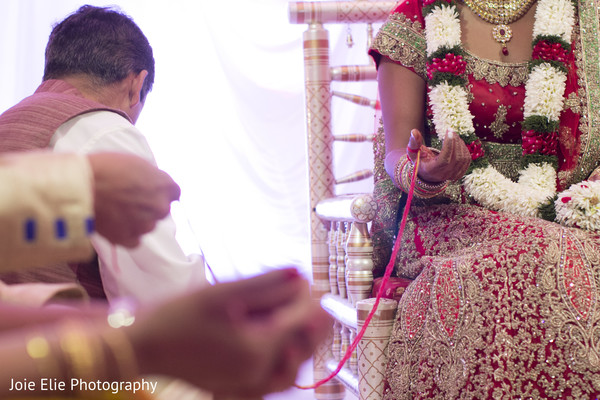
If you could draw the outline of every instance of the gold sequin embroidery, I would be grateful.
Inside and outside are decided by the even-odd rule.
[[[579,95],[573,92],[568,95],[568,96],[564,103],[564,109],[570,109],[573,113],[577,114],[581,114],[581,113],[583,109],[583,104],[582,100]]]
[[[372,43],[371,48],[397,62],[400,62],[403,66],[412,68],[424,79],[426,79],[426,46],[423,28],[418,21],[412,21],[402,13],[392,13],[377,34]]]
[[[471,53],[467,53],[467,73],[472,74],[475,80],[484,80],[491,85],[497,83],[503,87],[508,85],[515,86],[520,86],[524,84],[528,77],[528,70],[527,63],[504,63],[481,58]]]
[[[398,317],[389,346],[388,389],[383,395],[386,400],[412,399],[417,393],[421,398],[444,399],[477,399],[556,398],[576,400],[599,396],[600,350],[595,334],[600,328],[600,309],[598,305],[598,281],[600,277],[600,252],[597,246],[599,235],[532,218],[520,218],[471,206],[430,206],[411,210],[411,231],[403,237],[404,264],[397,265],[400,272],[418,273],[415,282],[407,288],[400,302]],[[420,271],[412,270],[418,264]]]
[[[490,129],[496,138],[501,139],[505,133],[509,130],[509,126],[506,123],[507,112],[507,108],[504,104],[500,104],[496,113],[494,122],[490,125]]]

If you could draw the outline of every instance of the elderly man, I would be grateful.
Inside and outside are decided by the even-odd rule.
[[[154,157],[145,137],[134,127],[154,80],[154,61],[152,49],[143,33],[131,18],[114,9],[89,6],[83,6],[54,27],[48,41],[43,82],[32,96],[26,98],[0,116],[0,151],[9,151],[51,147],[56,152],[92,153],[109,151],[135,154],[155,164]],[[133,249],[113,245],[101,235],[92,236],[92,243],[97,253],[99,274],[89,265],[75,267],[78,279],[93,297],[106,297],[110,300],[121,297],[130,297],[142,302],[160,299],[205,282],[204,261],[200,255],[186,256],[175,240],[175,223],[169,216],[158,223],[153,231],[141,238],[139,246]]]

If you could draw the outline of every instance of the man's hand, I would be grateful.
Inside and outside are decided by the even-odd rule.
[[[94,182],[94,205],[96,230],[111,242],[129,247],[133,247],[139,244],[140,236],[154,229],[156,222],[169,214],[171,202],[179,199],[180,189],[170,176],[143,159],[133,155],[117,153],[98,153],[87,156],[93,172]]]
[[[293,384],[300,365],[311,356],[317,345],[325,339],[332,326],[332,319],[309,294],[308,282],[301,278],[296,269],[281,269],[248,279],[218,284],[184,296],[172,302],[145,313],[131,328],[131,339],[135,346],[142,373],[155,374],[166,374],[183,379],[218,396],[255,397],[264,394],[285,389]]]

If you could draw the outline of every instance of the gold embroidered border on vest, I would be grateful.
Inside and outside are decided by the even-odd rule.
[[[467,73],[473,75],[474,79],[479,80],[485,79],[487,83],[492,84],[498,83],[502,87],[509,85],[517,87],[525,84],[528,76],[528,70],[527,63],[504,63],[481,58],[471,53],[467,52]]]

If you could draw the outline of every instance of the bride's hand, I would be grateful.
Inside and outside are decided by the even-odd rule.
[[[448,180],[457,180],[463,177],[469,166],[471,161],[471,156],[469,151],[462,139],[456,134],[450,131],[446,135],[441,150],[439,154],[433,151],[429,148],[423,145],[423,137],[419,130],[413,128],[407,148],[407,154],[414,164],[416,160],[418,150],[421,149],[420,162],[418,176],[422,179],[429,182],[440,182]]]

